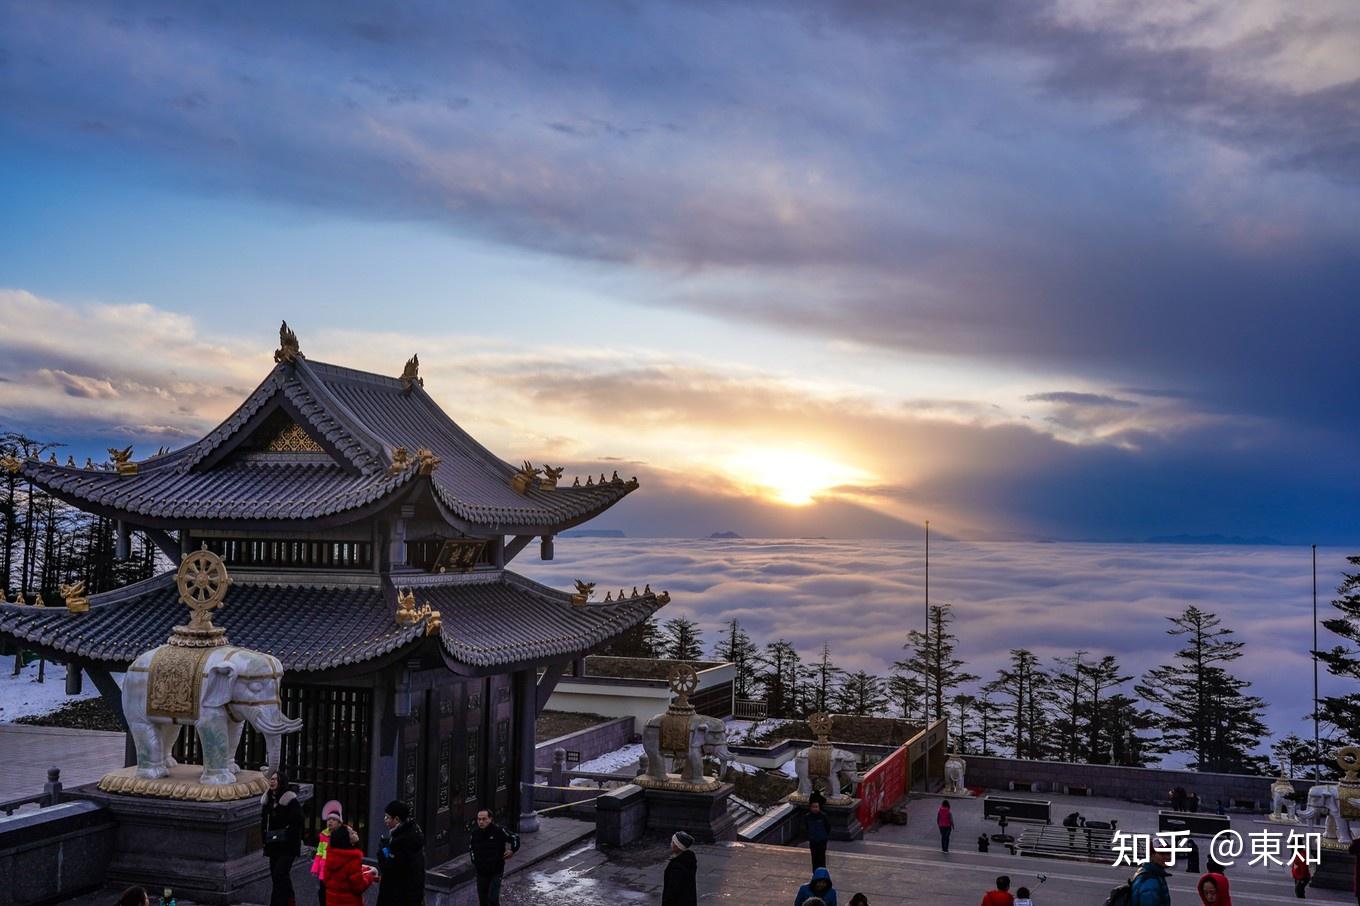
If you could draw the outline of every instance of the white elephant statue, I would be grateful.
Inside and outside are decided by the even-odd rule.
[[[798,782],[797,795],[805,799],[812,795],[813,790],[821,786],[825,787],[824,794],[828,799],[841,799],[845,798],[841,792],[845,785],[853,786],[859,779],[855,770],[857,763],[856,754],[827,746],[823,751],[828,753],[830,763],[826,771],[810,772],[809,766],[810,755],[817,746],[813,746],[801,750],[796,754],[794,759]]]
[[[1335,840],[1344,847],[1349,845],[1355,838],[1355,831],[1352,826],[1353,819],[1342,812],[1355,812],[1360,805],[1360,798],[1347,798],[1343,810],[1343,802],[1338,792],[1338,784],[1318,784],[1309,788],[1307,806],[1297,811],[1297,817],[1308,824],[1323,826],[1323,840]]]
[[[721,719],[695,714],[689,716],[686,737],[686,746],[683,750],[670,748],[662,750],[662,721],[669,715],[659,714],[649,720],[643,730],[643,744],[646,755],[647,772],[644,776],[655,783],[663,784],[671,781],[666,771],[666,755],[674,757],[680,782],[693,785],[706,785],[713,783],[703,775],[703,765],[705,757],[717,759],[720,778],[728,765],[735,759],[727,745],[727,727]]]
[[[945,792],[952,793],[962,793],[966,792],[965,781],[966,761],[955,752],[949,754],[944,766],[945,782]]]
[[[1290,797],[1294,794],[1295,790],[1292,782],[1282,774],[1272,783],[1271,789],[1272,801],[1270,820],[1280,822],[1292,822],[1297,819],[1296,806]]]
[[[233,759],[246,721],[265,737],[269,773],[279,769],[282,736],[299,731],[303,721],[288,718],[281,707],[280,689],[283,667],[278,658],[258,651],[228,646],[201,651],[182,648],[170,653],[180,665],[195,666],[194,656],[202,657],[199,676],[182,666],[172,690],[193,699],[188,689],[198,689],[197,701],[181,701],[176,704],[189,706],[182,716],[162,716],[156,712],[165,704],[154,700],[148,705],[152,660],[162,649],[176,647],[167,645],[142,653],[127,671],[122,690],[123,711],[138,755],[135,776],[142,779],[163,779],[176,764],[170,753],[183,723],[196,727],[203,758],[203,768],[199,782],[208,785],[233,784],[240,769]]]

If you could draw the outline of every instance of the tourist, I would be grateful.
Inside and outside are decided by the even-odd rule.
[[[1140,866],[1131,880],[1131,893],[1129,906],[1170,906],[1170,896],[1167,879],[1166,867],[1171,858],[1169,842],[1162,838],[1158,838],[1151,849],[1149,861]]]
[[[359,847],[357,835],[348,825],[340,825],[331,832],[328,842],[324,882],[327,906],[364,906],[364,893],[380,875],[362,864],[363,854]]]
[[[814,869],[826,866],[826,857],[827,843],[830,837],[830,828],[828,820],[822,809],[826,799],[819,791],[814,791],[809,800],[808,812],[805,818],[806,834],[808,838],[811,855],[811,867]]]
[[[117,902],[117,906],[150,906],[149,895],[143,887],[139,886],[133,886],[124,890]]]
[[[1226,816],[1226,808],[1222,800],[1216,800],[1215,814],[1219,816]]]
[[[1169,792],[1172,810],[1180,812],[1185,810],[1186,800],[1186,793],[1183,787],[1175,787]]]
[[[800,886],[795,898],[794,906],[807,906],[811,902],[818,899],[828,906],[837,906],[837,895],[829,871],[824,867],[814,869],[809,882]]]
[[[1029,889],[1022,886],[1016,891],[1015,900],[1015,906],[1033,906],[1033,901]]]
[[[1207,873],[1200,878],[1197,885],[1197,889],[1202,904],[1206,906],[1231,906],[1231,900],[1228,881],[1224,874],[1216,872],[1214,873]]]
[[[989,851],[990,841],[988,834],[984,833],[979,835],[977,842],[977,846],[978,852],[985,853]]]
[[[694,842],[693,836],[682,831],[674,834],[671,839],[671,853],[666,866],[663,877],[662,906],[697,906],[697,859],[691,848]]]
[[[421,906],[424,902],[425,871],[424,836],[419,824],[411,818],[408,803],[395,799],[385,807],[383,820],[388,832],[381,837],[377,860],[380,879],[377,906]]]
[[[984,894],[980,906],[1013,906],[1015,899],[1010,892],[1011,879],[1004,875],[996,878],[994,889]]]
[[[1064,818],[1062,823],[1067,829],[1069,843],[1069,847],[1073,846],[1077,829],[1085,824],[1084,820],[1078,811],[1074,811]]]
[[[1191,873],[1198,873],[1200,870],[1200,850],[1197,843],[1191,836],[1187,838],[1188,849],[1186,856],[1186,872]]]
[[[325,803],[322,814],[325,827],[320,831],[314,856],[311,867],[311,873],[318,879],[318,906],[326,906],[324,878],[326,857],[330,834],[343,823],[343,816],[342,809],[338,801],[332,800]]]
[[[261,796],[263,852],[270,864],[271,888],[270,906],[294,906],[295,894],[291,881],[291,868],[301,852],[303,817],[301,805],[285,771],[281,768],[271,774],[268,781],[269,789]]]
[[[484,808],[477,812],[476,821],[477,826],[471,834],[470,845],[471,858],[476,875],[479,906],[500,906],[500,892],[505,862],[518,850],[520,843],[518,835],[508,831],[493,822],[490,809]]]
[[[1295,896],[1301,899],[1306,898],[1306,889],[1311,879],[1311,872],[1303,853],[1296,851],[1289,865],[1290,873],[1295,885]]]
[[[863,893],[855,893],[850,901],[849,906],[869,906],[867,896]],[[808,906],[808,901],[805,901],[804,906]]]
[[[946,798],[942,803],[937,812],[937,824],[940,834],[942,852],[948,852],[950,836],[954,827],[954,821],[950,804]]]
[[[1189,812],[1194,813],[1198,813],[1199,803],[1199,796],[1195,791],[1191,790],[1188,795],[1187,802]]]

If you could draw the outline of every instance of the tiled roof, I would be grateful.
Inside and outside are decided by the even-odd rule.
[[[23,472],[37,484],[73,502],[105,507],[150,519],[214,520],[219,519],[307,520],[351,510],[384,498],[419,474],[414,466],[391,476],[387,472],[397,446],[411,454],[428,447],[442,462],[431,475],[432,492],[455,517],[486,528],[525,527],[557,532],[601,513],[636,487],[636,483],[612,480],[589,486],[515,492],[508,482],[517,469],[495,456],[459,427],[419,385],[407,390],[402,380],[303,359],[278,365],[230,417],[200,441],[181,450],[144,461],[135,476],[28,461]],[[229,450],[247,437],[276,406],[285,406],[331,454],[243,456]]]
[[[441,614],[440,641],[451,658],[474,667],[490,667],[576,656],[640,623],[662,605],[654,595],[574,608],[569,596],[510,573],[492,572],[429,579],[432,584],[412,588],[418,604],[428,603]],[[330,587],[319,585],[251,585],[238,576],[214,622],[226,629],[232,644],[274,653],[289,671],[302,672],[330,669],[375,659],[419,641],[426,633],[424,622],[403,627],[395,622],[395,591],[376,587]],[[179,600],[171,572],[138,585],[92,598],[89,612],[75,615],[61,606],[40,608],[11,604],[0,605],[0,635],[121,669],[143,652],[166,642],[174,625],[187,623],[188,610]]]

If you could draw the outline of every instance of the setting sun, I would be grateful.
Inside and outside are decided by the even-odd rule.
[[[872,478],[869,474],[859,469],[798,450],[782,449],[750,450],[729,460],[727,466],[737,480],[753,488],[766,497],[793,506],[800,506],[812,503],[817,496],[833,488],[847,484],[861,483]]]

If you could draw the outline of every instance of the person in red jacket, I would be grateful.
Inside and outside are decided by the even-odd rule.
[[[1297,898],[1306,898],[1306,889],[1311,879],[1311,871],[1302,852],[1296,852],[1289,866],[1291,876],[1295,884],[1295,893]]]
[[[1009,892],[1011,881],[1009,876],[1002,876],[996,877],[996,889],[986,893],[982,899],[980,906],[1014,906],[1014,896]]]
[[[363,893],[377,878],[376,871],[362,864],[363,855],[358,846],[357,836],[350,827],[343,825],[332,831],[328,846],[324,881],[327,906],[364,906]]]
[[[1196,888],[1202,903],[1206,906],[1231,906],[1232,903],[1230,893],[1228,878],[1220,870],[1206,873],[1200,877]],[[1210,867],[1218,867],[1212,863]]]

